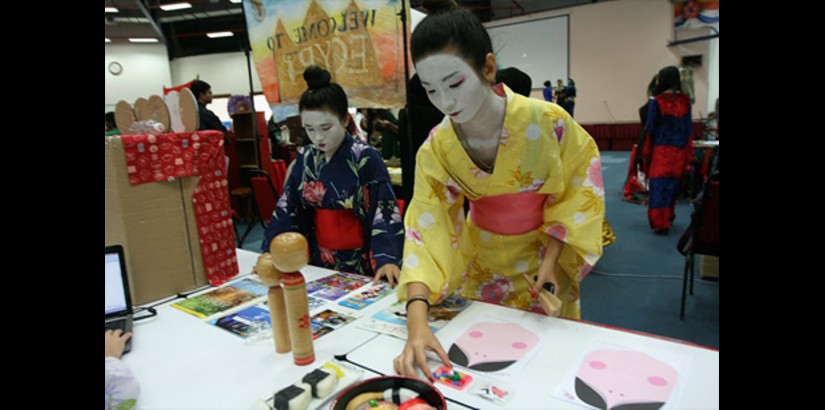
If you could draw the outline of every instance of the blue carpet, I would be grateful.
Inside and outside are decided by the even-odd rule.
[[[606,196],[606,215],[617,237],[616,242],[604,249],[604,254],[591,273],[582,283],[582,319],[589,321],[684,340],[719,349],[719,282],[706,282],[698,280],[700,259],[696,257],[696,279],[693,296],[687,295],[685,321],[679,320],[682,281],[685,259],[676,249],[676,243],[689,224],[691,207],[687,200],[680,200],[676,208],[676,218],[668,236],[654,235],[647,222],[646,207],[622,201],[621,192],[627,173],[630,152],[625,151],[602,151],[603,171]]]
[[[606,196],[606,215],[617,237],[616,242],[604,249],[604,255],[591,273],[582,283],[581,298],[583,320],[684,340],[719,349],[719,283],[698,280],[700,259],[696,257],[696,279],[693,296],[688,295],[685,322],[679,319],[682,280],[685,258],[675,250],[678,239],[688,226],[691,208],[687,200],[680,200],[676,208],[676,219],[668,236],[654,235],[647,222],[646,207],[621,201],[621,192],[627,174],[629,155],[628,151],[607,151],[602,153],[603,171]],[[259,252],[263,236],[263,228],[257,223],[244,242],[243,249]],[[245,226],[239,225],[238,230],[242,233]]]

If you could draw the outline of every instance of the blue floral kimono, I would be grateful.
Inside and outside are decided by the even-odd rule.
[[[403,250],[404,228],[386,167],[379,152],[371,146],[355,140],[348,132],[341,145],[328,164],[323,152],[311,144],[304,147],[297,157],[282,194],[274,211],[262,245],[262,252],[269,252],[270,241],[279,234],[287,231],[300,232],[306,237],[310,245],[310,264],[336,270],[374,276],[374,272],[388,262],[400,266]],[[363,226],[363,247],[346,250],[327,249],[319,244],[315,234],[314,212],[317,208],[336,210],[352,210]]]

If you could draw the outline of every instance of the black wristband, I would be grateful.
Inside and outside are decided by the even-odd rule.
[[[405,310],[409,311],[409,305],[414,302],[417,301],[421,301],[427,304],[427,310],[429,311],[431,305],[427,297],[420,295],[416,295],[418,296],[414,296],[407,301],[405,306]]]

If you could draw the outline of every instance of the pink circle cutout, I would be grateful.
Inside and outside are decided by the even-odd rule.
[[[667,385],[667,381],[663,378],[656,376],[651,376],[647,378],[648,382],[656,386],[663,386]]]
[[[600,361],[594,360],[589,362],[589,366],[594,369],[601,370],[606,368],[607,366],[606,364]]]

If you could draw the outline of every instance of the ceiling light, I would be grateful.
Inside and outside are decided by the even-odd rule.
[[[157,43],[159,39],[153,38],[129,38],[129,41],[133,43]]]
[[[105,38],[105,43],[111,43],[111,39],[109,38]]]
[[[216,38],[229,37],[234,35],[232,32],[228,31],[224,31],[220,32],[217,32],[207,33],[207,37],[212,38]]]
[[[182,2],[180,3],[176,3],[161,5],[160,8],[165,11],[170,11],[186,9],[193,7],[190,3],[186,2]]]
[[[231,3],[237,4],[242,2],[242,0],[230,0]]]
[[[117,8],[113,7],[105,7],[105,13],[118,13],[119,10]]]

